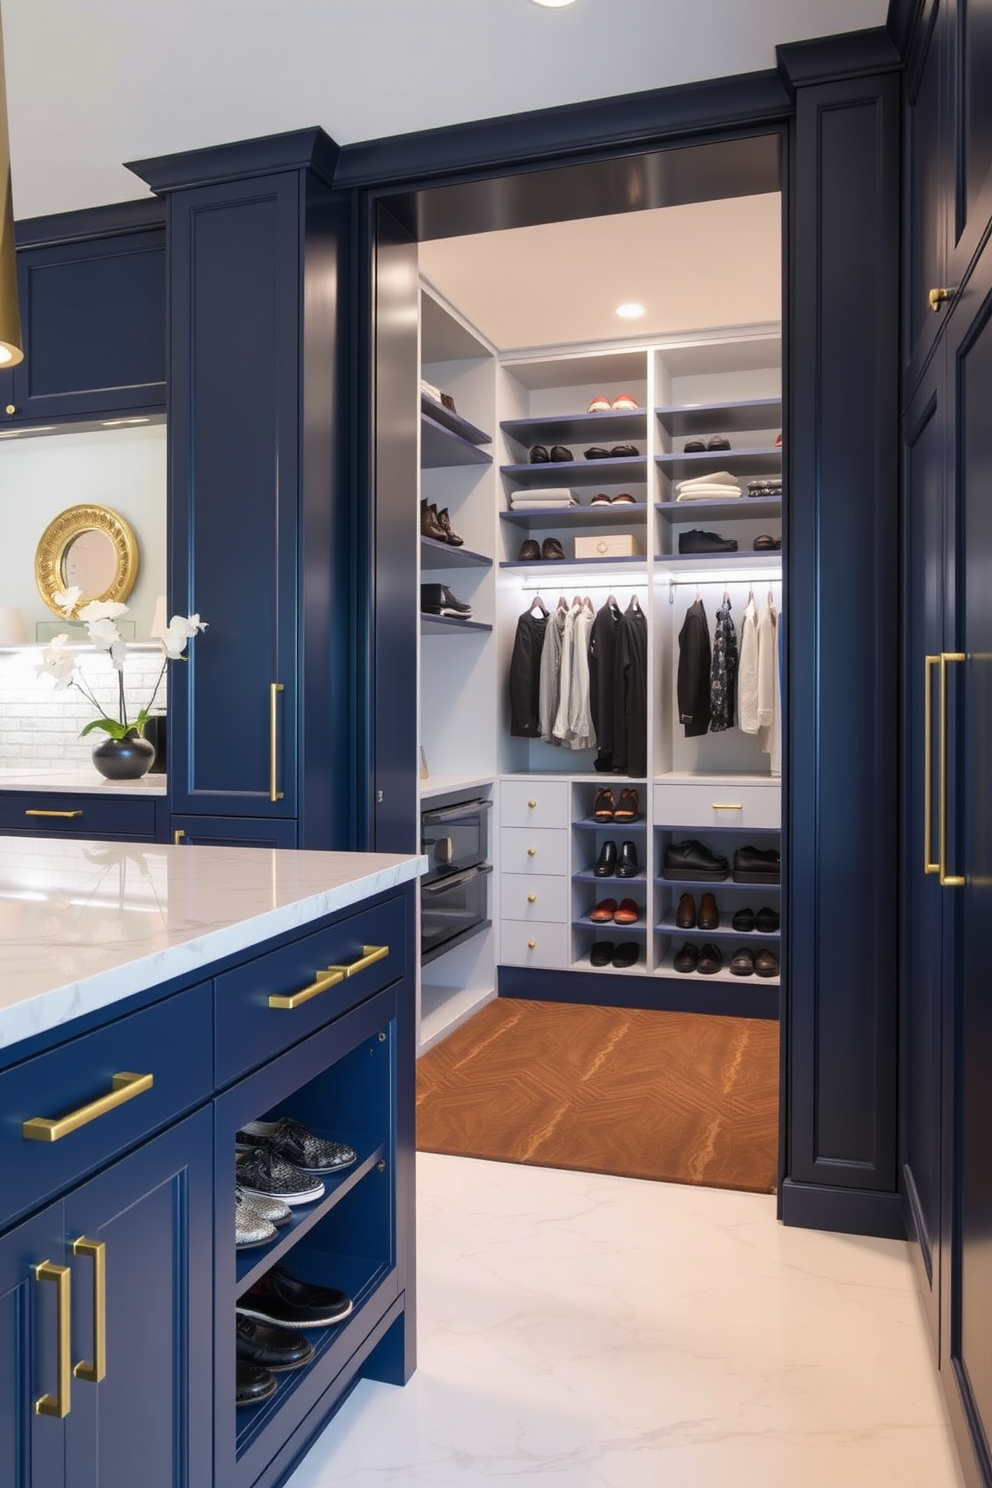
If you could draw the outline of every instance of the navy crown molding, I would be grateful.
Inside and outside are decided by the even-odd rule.
[[[295,170],[310,170],[328,185],[333,184],[341,149],[318,125],[299,130],[125,163],[126,167],[147,183],[154,192],[161,193]]]
[[[886,29],[901,56],[906,56],[916,26],[929,0],[889,0]]]
[[[20,219],[15,224],[15,239],[17,248],[52,246],[80,240],[91,240],[151,230],[166,225],[164,204],[156,198],[148,197],[113,204],[34,218]]]
[[[770,70],[454,125],[347,145],[342,149],[334,180],[335,186],[381,188],[437,175],[502,167],[516,171],[531,163],[612,148],[649,146],[661,140],[763,124],[788,117],[790,102],[776,71]]]
[[[902,66],[902,58],[886,28],[872,28],[813,40],[779,45],[776,50],[779,71],[785,86],[793,95],[795,88],[899,70]]]

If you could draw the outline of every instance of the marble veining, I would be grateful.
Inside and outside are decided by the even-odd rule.
[[[92,763],[55,768],[43,768],[28,766],[0,766],[0,791],[43,791],[56,793],[89,794],[104,796],[164,796],[167,791],[167,777],[161,774],[147,775],[136,781],[112,781],[102,778]]]
[[[781,1227],[769,1196],[419,1153],[419,1370],[404,1390],[363,1380],[293,1475],[286,1488],[441,1488],[512,1483],[517,1488],[850,1488],[963,1488],[933,1365],[906,1244]]]
[[[0,1048],[53,1028],[171,978],[200,970],[211,962],[345,908],[416,877],[427,866],[423,858],[395,855],[96,842],[0,835]]]

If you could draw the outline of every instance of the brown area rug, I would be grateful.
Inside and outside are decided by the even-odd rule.
[[[417,1146],[425,1151],[765,1193],[774,1191],[777,1165],[778,1077],[778,1024],[771,1021],[497,998],[418,1061]]]

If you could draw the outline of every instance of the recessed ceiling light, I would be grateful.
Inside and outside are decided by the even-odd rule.
[[[574,0],[534,0],[534,3],[547,8],[559,8],[574,3]]]
[[[646,313],[645,306],[639,303],[633,302],[627,302],[618,306],[615,312],[619,317],[632,319],[641,317]]]

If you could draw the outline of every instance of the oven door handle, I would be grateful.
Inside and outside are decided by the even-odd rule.
[[[421,885],[421,893],[426,896],[440,895],[469,881],[474,878],[491,874],[493,870],[493,864],[478,865],[471,869]]]
[[[468,816],[491,810],[493,804],[491,800],[479,799],[481,800],[468,802],[435,811],[429,811],[421,813],[421,820],[423,824],[433,824]]]

